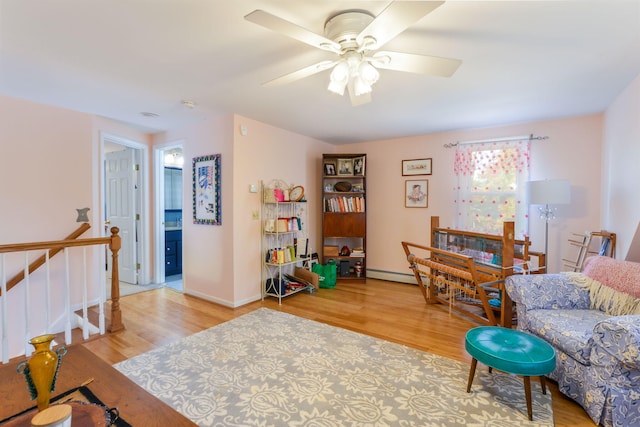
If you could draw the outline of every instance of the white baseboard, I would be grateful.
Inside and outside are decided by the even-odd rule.
[[[417,285],[417,282],[413,274],[401,273],[389,271],[372,269],[368,268],[366,273],[368,278],[397,282]]]
[[[242,300],[234,302],[217,298],[195,291],[184,289],[183,294],[190,295],[207,301],[212,302],[231,308],[236,308],[261,299],[260,295],[259,295]]]

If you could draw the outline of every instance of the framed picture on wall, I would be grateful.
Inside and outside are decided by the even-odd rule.
[[[426,158],[424,159],[420,159],[402,160],[402,176],[427,175],[432,175],[432,158]]]
[[[405,207],[412,208],[428,208],[428,180],[405,180]]]
[[[221,154],[216,154],[193,158],[193,219],[195,224],[221,225]]]

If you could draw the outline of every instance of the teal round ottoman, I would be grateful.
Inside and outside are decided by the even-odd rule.
[[[478,360],[488,366],[490,373],[492,368],[508,373],[523,376],[526,402],[529,420],[532,420],[532,411],[530,377],[535,376],[540,377],[542,392],[546,395],[546,388],[543,376],[552,372],[555,368],[555,349],[545,341],[537,337],[517,330],[494,326],[483,326],[474,328],[468,331],[465,338],[465,349],[473,358],[466,392],[470,392]]]

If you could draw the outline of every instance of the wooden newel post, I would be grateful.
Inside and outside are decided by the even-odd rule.
[[[118,235],[119,231],[119,227],[112,227],[110,230],[112,234],[109,247],[111,251],[112,261],[111,295],[111,323],[108,331],[112,333],[124,330],[124,325],[122,322],[122,318],[119,301],[120,297],[119,278],[118,253],[121,247],[121,237]]]

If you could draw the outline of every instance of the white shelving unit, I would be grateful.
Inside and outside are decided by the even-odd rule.
[[[275,180],[267,184],[262,181],[261,186],[262,203],[261,209],[262,237],[261,241],[262,267],[261,279],[262,283],[262,300],[268,295],[277,298],[280,305],[284,298],[302,291],[313,291],[313,286],[307,285],[294,286],[286,276],[293,277],[295,266],[302,266],[310,261],[311,257],[308,245],[308,203],[304,201],[279,201],[274,195],[274,189],[288,192],[289,188],[283,181]]]

